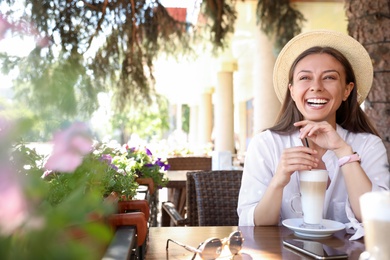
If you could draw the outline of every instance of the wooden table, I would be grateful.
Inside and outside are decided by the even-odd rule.
[[[172,239],[190,246],[196,247],[202,242],[208,238],[213,237],[223,238],[229,235],[232,231],[241,230],[245,241],[240,254],[233,258],[235,259],[312,259],[290,250],[283,246],[282,241],[285,238],[297,238],[292,231],[283,226],[279,227],[275,226],[269,227],[234,227],[230,226],[228,227],[153,227],[149,229],[149,238],[145,260],[162,259],[190,259],[194,255],[185,249],[173,243],[169,243],[169,250],[166,252],[166,245],[167,239]],[[317,239],[320,242],[346,252],[351,260],[358,259],[360,255],[365,249],[364,240],[349,241],[350,235],[343,230],[327,238]],[[232,259],[227,247],[225,247],[219,259]],[[196,259],[201,259],[198,255]]]
[[[178,188],[178,189],[187,187],[186,186],[186,173],[190,171],[186,170],[184,170],[170,171],[171,170],[167,171],[167,176],[169,179],[169,181],[166,187],[169,188]]]
[[[168,171],[166,176],[170,179],[166,186],[168,193],[168,201],[171,201],[175,206],[180,215],[184,217],[185,212],[186,200],[186,174],[189,170],[183,170],[179,171]],[[162,226],[170,226],[170,221],[168,214],[162,214],[162,221],[161,219]]]

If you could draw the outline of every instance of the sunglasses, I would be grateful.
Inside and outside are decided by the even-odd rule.
[[[200,244],[197,248],[180,243],[171,239],[167,240],[166,248],[167,252],[170,241],[186,249],[191,252],[195,253],[192,259],[196,259],[195,258],[198,253],[203,260],[210,260],[215,259],[219,257],[225,245],[228,245],[230,252],[234,255],[238,254],[242,247],[244,239],[242,235],[241,231],[234,231],[227,237],[222,239],[216,238],[210,238]]]

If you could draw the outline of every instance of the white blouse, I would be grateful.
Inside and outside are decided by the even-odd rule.
[[[284,149],[297,146],[303,146],[298,131],[288,135],[281,135],[267,130],[254,136],[249,145],[246,155],[241,187],[239,195],[237,212],[239,216],[239,226],[254,226],[254,210],[258,202],[260,201],[276,171],[281,155]],[[381,139],[375,135],[364,133],[350,133],[337,124],[337,133],[361,156],[361,166],[365,171],[373,185],[371,190],[389,190],[390,180],[389,163],[387,157],[386,149]],[[324,208],[324,218],[344,223],[358,223],[349,204],[347,192],[340,167],[338,165],[338,159],[333,151],[328,150],[322,158],[329,173],[331,183],[326,192]],[[299,192],[299,182],[297,172],[294,172],[288,185],[286,185],[283,191],[283,199],[280,214],[280,222],[285,219],[303,217],[298,213],[293,212],[290,206],[292,198]],[[300,202],[296,201],[294,205]]]

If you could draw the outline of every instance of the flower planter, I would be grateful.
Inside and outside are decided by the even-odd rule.
[[[153,195],[155,191],[155,187],[154,182],[152,178],[144,178],[140,177],[136,179],[136,182],[140,185],[147,185],[149,189],[149,193],[152,195]]]
[[[148,228],[148,222],[150,215],[150,210],[148,201],[144,200],[119,200],[119,195],[115,192],[113,192],[104,200],[108,203],[113,203],[116,208],[116,212],[108,217],[107,221],[110,226],[115,229],[120,226],[126,225],[127,226],[135,226],[138,238],[137,241],[138,247],[144,244],[146,239]]]
[[[136,227],[137,237],[137,245],[140,246],[144,245],[147,236],[148,230],[148,226],[146,218],[144,213],[140,212],[133,212],[129,213],[124,213],[112,214],[112,215],[108,217],[108,222],[111,226],[111,227],[115,229],[120,226],[134,226]]]

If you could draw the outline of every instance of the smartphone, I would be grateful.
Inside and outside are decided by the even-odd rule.
[[[282,241],[285,246],[286,246],[296,250],[302,253],[313,257],[317,259],[345,259],[349,257],[346,253],[339,250],[331,247],[319,242],[307,240],[299,239],[286,239]]]

